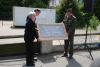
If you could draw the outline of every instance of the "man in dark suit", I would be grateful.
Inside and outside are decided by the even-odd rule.
[[[69,8],[67,11],[63,20],[64,26],[65,24],[66,31],[68,34],[68,40],[63,41],[65,42],[64,47],[64,55],[63,56],[67,57],[68,55],[68,51],[69,53],[69,58],[72,58],[73,54],[73,46],[74,36],[76,23],[76,18],[73,14],[72,12],[72,8]]]
[[[35,23],[36,19],[36,15],[37,17],[39,15],[41,11],[39,9],[35,9],[34,11],[29,13],[26,19],[25,31],[24,38],[26,50],[26,66],[34,66],[35,65],[34,62],[35,64],[34,59],[34,49],[32,45],[33,45],[33,42],[36,37],[37,41],[38,39],[39,41],[38,36],[37,24]]]

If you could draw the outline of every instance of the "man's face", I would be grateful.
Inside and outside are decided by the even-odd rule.
[[[40,12],[37,11],[36,14],[36,16],[39,16]]]
[[[66,15],[71,16],[71,13],[69,12],[66,13],[68,14]]]

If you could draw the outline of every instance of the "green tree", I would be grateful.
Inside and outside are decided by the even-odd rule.
[[[13,6],[18,6],[31,7],[36,8],[34,7],[39,8],[39,7],[42,8],[47,8],[49,5],[49,0],[0,0],[0,20],[12,20],[13,15],[12,11],[13,13]]]
[[[100,0],[95,0],[94,7],[94,12],[95,14],[98,18],[100,21]]]
[[[100,23],[99,19],[95,16],[93,15],[90,20],[89,22],[90,22],[89,26],[91,27],[89,28],[96,30],[97,27]]]
[[[32,6],[34,7],[43,8],[48,8],[49,6],[49,1],[51,0],[36,0],[33,4]]]
[[[36,8],[34,7],[39,8],[47,8],[49,5],[49,1],[51,0],[23,0],[24,6],[29,7],[33,7]]]
[[[25,7],[32,7],[32,6],[35,1],[36,0],[23,0],[23,3]]]
[[[81,11],[80,12],[80,7],[78,5],[78,1],[76,0],[63,0],[59,3],[61,4],[56,7],[57,11],[57,19],[56,20],[58,23],[62,21],[64,17],[65,13],[68,8],[72,8],[73,10],[74,15],[77,17],[77,22],[78,20],[77,27],[80,27],[78,26],[82,27],[84,23],[82,25],[82,19],[83,21]]]
[[[83,17],[85,21],[84,21],[86,25],[89,24],[89,28],[96,30],[96,28],[100,23],[99,19],[96,17],[99,17],[100,15],[96,15],[95,12],[96,11],[96,13],[100,14],[100,12],[98,12],[99,10],[98,6],[99,8],[99,4],[97,7],[96,4],[97,6],[96,2],[99,2],[100,4],[100,0],[92,0],[92,10],[94,11],[91,12],[87,12],[89,13],[84,12],[84,16]],[[84,8],[83,12],[85,10],[85,6]],[[87,0],[83,0],[85,1]],[[96,9],[97,10],[95,10],[95,9]]]
[[[96,26],[100,24],[100,22],[97,17],[90,13],[87,13],[84,11],[84,2],[80,3],[80,0],[63,0],[60,2],[60,5],[59,5],[56,7],[56,10],[57,10],[57,19],[56,20],[57,20],[57,22],[61,22],[63,19],[64,18],[64,15],[66,11],[66,9],[71,8],[73,9],[73,12],[77,19],[77,26],[76,26],[77,28],[83,28],[86,27],[87,24],[89,24],[89,27],[93,29],[96,29]],[[97,15],[99,15],[100,18],[100,14],[99,14],[100,13],[98,9],[100,8],[98,5],[98,9],[96,10],[98,14]],[[100,3],[100,0],[98,0],[98,3]],[[97,10],[98,10],[98,11]]]
[[[22,6],[22,0],[0,0],[0,19],[3,20],[9,20],[10,19],[11,21],[12,17],[12,14],[13,6]]]

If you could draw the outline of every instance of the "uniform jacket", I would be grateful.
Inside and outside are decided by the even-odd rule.
[[[75,32],[76,21],[76,17],[74,16],[69,16],[71,17],[65,16],[63,20],[64,26],[65,24],[66,31],[68,34],[69,35],[76,33]]]

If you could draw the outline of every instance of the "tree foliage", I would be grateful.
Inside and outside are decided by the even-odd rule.
[[[94,7],[94,12],[95,14],[98,18],[100,21],[100,0],[95,0]]]
[[[34,7],[43,8],[48,8],[49,6],[49,0],[36,0],[33,4],[32,6]]]
[[[13,17],[12,13],[13,15],[12,11],[13,13],[13,6],[20,6],[27,7],[40,8],[47,8],[49,5],[49,0],[0,0],[0,20],[12,20],[12,15]]]
[[[81,22],[79,21],[82,20],[82,15],[80,11],[80,9],[78,5],[78,1],[76,0],[63,0],[60,2],[60,6],[59,4],[56,9],[57,9],[57,22],[62,22],[63,19],[66,11],[68,8],[72,8],[73,10],[74,15],[77,17],[77,21]],[[77,23],[78,27],[79,25],[82,26],[84,25],[81,23]]]
[[[34,7],[43,8],[47,8],[49,5],[49,0],[23,0],[23,3],[25,7]]]
[[[85,7],[84,9],[84,3],[82,2],[83,3],[78,2],[81,0],[63,0],[59,3],[61,4],[56,7],[57,11],[57,22],[61,22],[63,20],[64,16],[65,13],[68,8],[72,8],[73,10],[73,12],[77,19],[77,26],[75,27],[80,28],[86,27],[87,24],[89,24],[89,27],[93,29],[96,29],[96,26],[100,24],[100,22],[97,17],[90,13],[88,13],[84,12]],[[98,12],[99,16],[100,16],[100,14],[99,14],[100,12],[99,12],[96,10]],[[98,0],[99,2],[100,4],[100,0]],[[99,6],[98,8],[100,8]]]
[[[0,0],[0,19],[2,20],[6,20],[10,19],[11,21],[12,17],[12,14],[13,6],[22,6],[22,0]]]
[[[89,23],[90,28],[96,30],[96,28],[100,23],[99,19],[95,16],[93,15],[90,20],[90,25]]]

